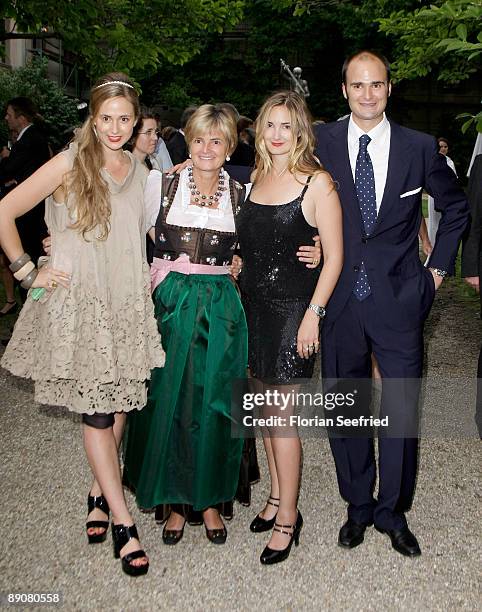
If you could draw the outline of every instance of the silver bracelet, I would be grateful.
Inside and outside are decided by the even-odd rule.
[[[35,268],[21,281],[20,285],[23,289],[28,290],[32,285],[38,274],[38,272],[37,268]]]
[[[31,261],[31,256],[27,253],[23,253],[22,255],[13,262],[9,264],[9,269],[14,273],[20,270],[24,265],[30,261]]]

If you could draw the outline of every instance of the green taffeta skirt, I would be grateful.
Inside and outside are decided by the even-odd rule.
[[[231,437],[231,384],[234,379],[246,377],[247,353],[247,328],[244,312],[234,284],[227,275],[186,275],[171,271],[153,293],[156,316],[166,356],[165,367],[154,370],[151,377],[147,406],[143,410],[129,413],[124,441],[124,482],[136,492],[138,506],[148,509],[161,504],[188,504],[198,511],[234,498],[238,483],[243,440]]]

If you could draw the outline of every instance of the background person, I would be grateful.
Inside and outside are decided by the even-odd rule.
[[[469,231],[464,241],[462,256],[462,265],[461,274],[465,281],[478,292],[481,298],[481,317],[482,315],[482,296],[480,292],[482,272],[482,154],[478,154],[471,163],[467,195],[471,211],[471,223]],[[482,346],[479,355],[477,373],[477,390],[475,419],[479,434],[482,439]]]
[[[441,216],[441,213],[435,209],[434,198],[430,195],[428,195],[428,217],[427,224],[428,238],[431,244],[434,244],[437,231]],[[439,149],[439,153],[444,156],[447,164],[457,177],[457,174],[453,160],[448,155],[449,146],[447,138],[442,137],[438,137],[437,142]]]
[[[186,108],[181,115],[180,124],[180,129],[170,136],[169,140],[166,141],[166,145],[168,152],[173,164],[176,165],[184,162],[188,156],[188,148],[186,143],[184,130],[189,119],[196,110],[196,106],[193,105]]]
[[[140,163],[144,164],[148,170],[154,169],[159,170],[154,154],[160,133],[157,126],[157,121],[154,114],[148,108],[142,107],[139,119],[133,131],[132,136],[129,142],[129,147],[133,155],[138,159]]]
[[[35,104],[28,97],[17,97],[7,101],[5,117],[9,130],[17,135],[10,150],[6,149],[2,150],[2,160],[0,164],[0,183],[4,186],[2,196],[6,195],[9,191],[27,179],[51,157],[48,140],[41,127],[42,119]],[[23,245],[35,263],[42,254],[42,247],[41,242],[47,232],[44,217],[45,211],[43,199],[40,203],[16,221],[17,228]],[[26,297],[26,292],[20,288],[22,302]]]
[[[157,167],[162,173],[170,169],[173,165],[164,139],[162,133],[160,116],[157,112],[154,116],[157,123],[158,138],[154,153],[153,155],[156,161]]]

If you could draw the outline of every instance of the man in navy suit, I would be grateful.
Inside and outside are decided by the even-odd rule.
[[[423,326],[443,277],[453,271],[458,244],[468,220],[468,208],[464,194],[432,137],[400,126],[387,119],[384,112],[391,89],[389,63],[376,52],[362,51],[348,58],[344,63],[342,89],[352,114],[340,122],[316,126],[316,154],[337,185],[344,216],[344,265],[339,282],[328,304],[322,335],[323,376],[325,380],[355,379],[369,381],[371,377],[371,354],[376,356],[383,381],[381,417],[388,416],[390,429],[379,434],[378,497],[374,498],[376,466],[372,437],[330,437],[341,495],[348,503],[348,519],[340,530],[338,544],[350,549],[362,543],[366,528],[373,524],[380,531],[389,535],[393,548],[402,554],[413,557],[421,554],[418,541],[408,527],[404,513],[410,508],[415,487],[418,445],[416,423],[423,354]],[[422,188],[432,195],[442,215],[428,270],[420,263],[418,236],[421,219]],[[361,413],[366,413],[367,406],[362,406]]]
[[[47,138],[41,129],[34,123],[39,117],[34,103],[29,98],[17,97],[7,101],[5,119],[9,128],[18,134],[17,139],[10,152],[3,150],[0,165],[0,184],[9,186],[10,190],[27,179],[38,169],[49,160],[51,156]],[[48,234],[44,219],[44,201],[15,221],[21,237],[23,246],[34,260],[43,254],[42,239]]]

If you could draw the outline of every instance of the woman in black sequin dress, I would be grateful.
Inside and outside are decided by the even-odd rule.
[[[237,219],[238,235],[244,264],[240,282],[248,325],[249,362],[254,392],[277,391],[287,394],[297,389],[296,379],[312,377],[315,355],[319,346],[319,322],[341,271],[343,257],[341,208],[333,182],[313,155],[314,141],[309,113],[304,100],[294,92],[277,92],[264,103],[256,123],[256,164],[252,191]],[[268,545],[260,556],[263,564],[279,563],[288,557],[293,540],[297,543],[302,523],[301,515],[297,509],[301,454],[301,444],[295,428],[267,428],[264,438],[271,478],[271,490],[267,506],[251,523],[251,530],[257,532],[274,529]],[[294,257],[297,245],[310,243],[315,234],[320,234],[324,261],[322,271],[307,268]],[[263,416],[279,415],[286,419],[293,411],[293,406],[287,406],[281,411],[265,402]]]

